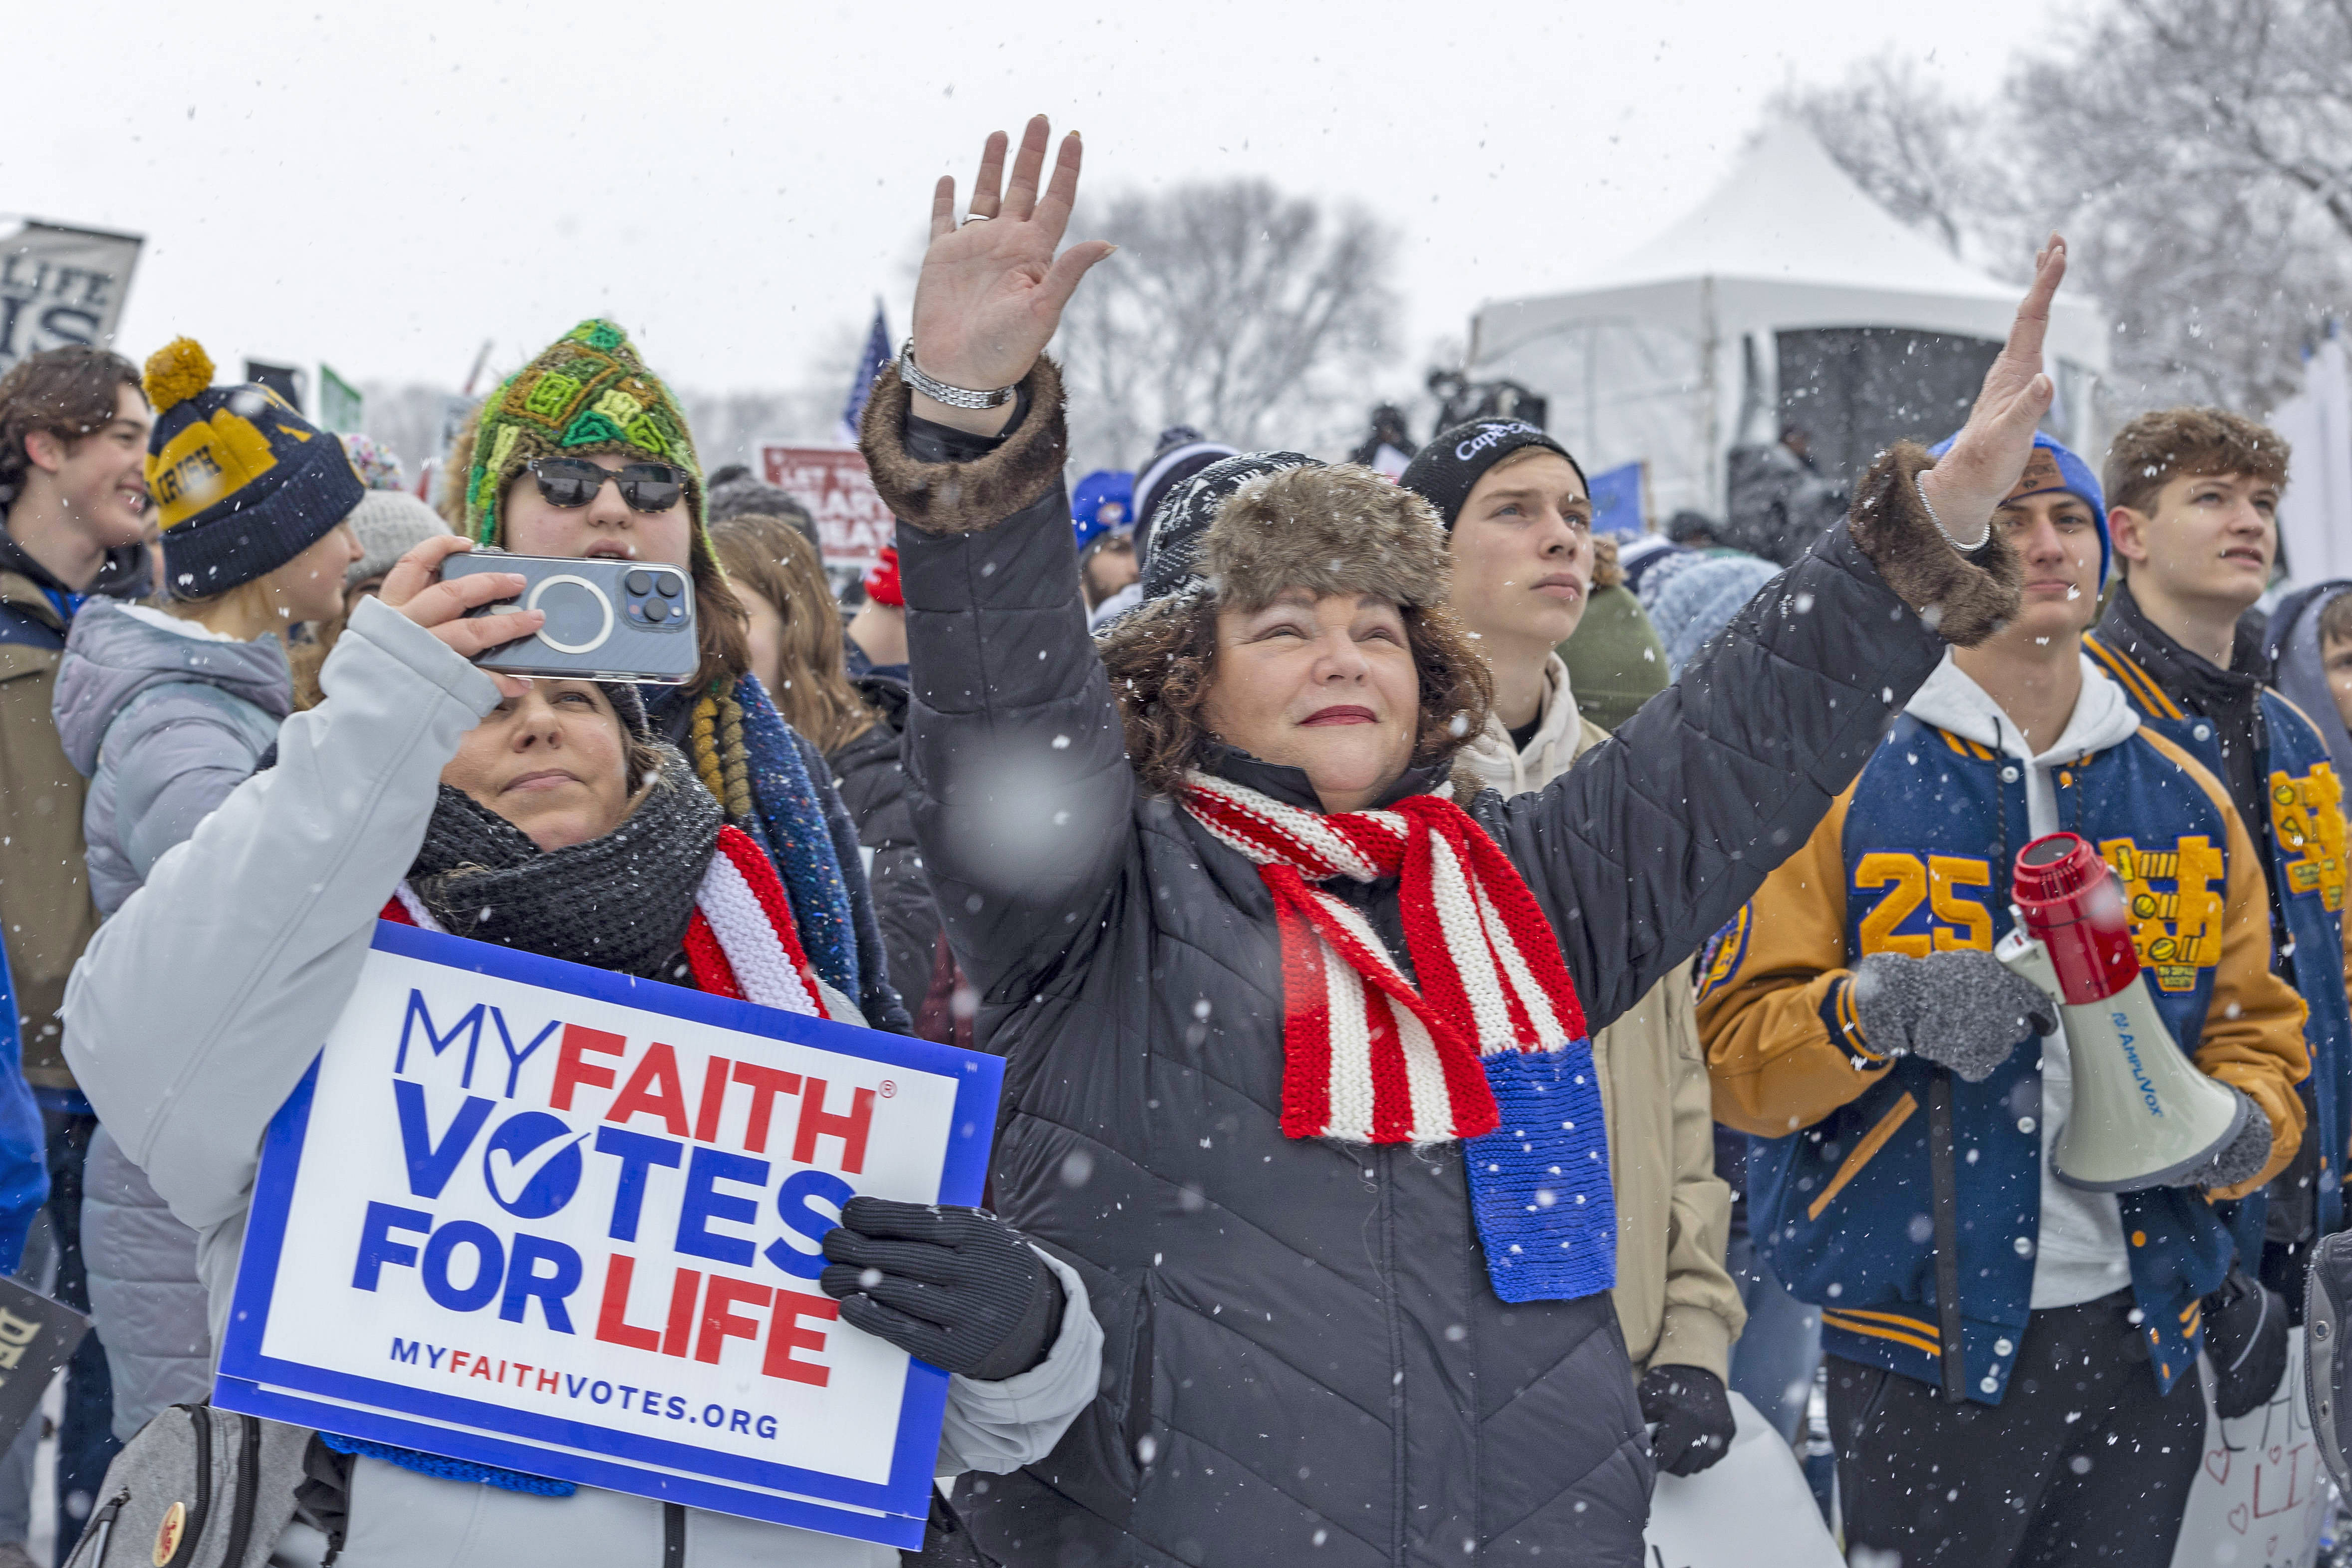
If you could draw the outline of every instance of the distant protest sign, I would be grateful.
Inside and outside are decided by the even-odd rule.
[[[111,346],[142,241],[142,237],[28,221],[0,239],[0,374],[33,353],[68,345]]]
[[[847,1324],[818,1287],[819,1243],[852,1194],[961,1205],[979,1202],[1002,1070],[992,1058],[386,923],[313,1071],[277,1116],[267,1138],[214,1399],[224,1407],[478,1463],[904,1547],[921,1543],[949,1375]]]
[[[763,480],[787,492],[807,508],[817,522],[824,562],[830,566],[870,567],[894,538],[895,521],[872,482],[863,457],[854,448],[794,447],[765,443],[758,448]]]

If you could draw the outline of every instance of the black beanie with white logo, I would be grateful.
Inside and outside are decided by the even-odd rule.
[[[1479,479],[1502,458],[1528,447],[1543,447],[1562,457],[1575,470],[1580,483],[1585,481],[1584,470],[1564,446],[1538,426],[1516,419],[1489,418],[1468,421],[1433,436],[1408,466],[1397,482],[1428,500],[1449,532]]]

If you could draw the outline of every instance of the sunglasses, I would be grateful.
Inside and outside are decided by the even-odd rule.
[[[683,494],[686,471],[670,464],[656,462],[632,463],[612,471],[584,458],[556,458],[535,460],[527,465],[545,502],[561,510],[588,506],[607,481],[615,482],[625,503],[636,512],[659,513],[677,505]]]

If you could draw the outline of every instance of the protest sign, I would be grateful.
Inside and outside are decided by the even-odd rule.
[[[1658,1474],[1644,1537],[1642,1568],[1841,1568],[1842,1559],[1790,1445],[1746,1397],[1734,1391],[1729,1396],[1735,1417],[1735,1436],[1725,1456],[1709,1468],[1689,1477]]]
[[[876,563],[880,551],[893,542],[895,522],[874,486],[862,456],[855,448],[803,447],[764,443],[758,447],[761,471],[765,482],[784,490],[808,509],[818,527],[823,558],[825,565],[865,568]]]
[[[0,1276],[0,1445],[6,1445],[37,1413],[54,1374],[69,1358],[89,1328],[87,1316]]]
[[[2218,1380],[2209,1362],[2200,1367],[2205,1424],[2200,1463],[2191,1485],[2170,1563],[2176,1568],[2306,1568],[2313,1563],[2334,1510],[2335,1493],[2319,1452],[2305,1398],[2305,1330],[2291,1330],[2288,1363],[2276,1389],[2262,1405],[2236,1418],[2221,1418],[2213,1401]]]
[[[819,1242],[855,1193],[913,1202],[979,1202],[1002,1070],[996,1059],[386,922],[313,1070],[270,1124],[214,1396],[225,1407],[478,1463],[900,1546],[920,1544],[949,1375],[849,1325],[818,1288]]]
[[[30,354],[72,344],[110,347],[143,239],[140,237],[27,221],[0,242],[0,374]]]

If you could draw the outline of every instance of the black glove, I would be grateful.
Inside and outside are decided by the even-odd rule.
[[[2059,1023],[2055,1006],[2047,994],[1982,950],[1966,949],[1934,953],[1923,960],[1889,952],[1871,954],[1854,967],[1853,1005],[1868,1048],[1882,1055],[1913,1054],[1949,1068],[1966,1082],[1982,1082],[2027,1037],[2053,1034]]]
[[[2227,1188],[2247,1181],[2258,1173],[2270,1157],[2274,1132],[2265,1111],[2249,1097],[2232,1087],[2231,1091],[2245,1100],[2248,1113],[2237,1135],[2208,1163],[2177,1178],[2169,1184],[2183,1187]]]
[[[822,1249],[829,1263],[818,1279],[820,1289],[840,1301],[844,1319],[936,1366],[980,1381],[1002,1381],[1037,1366],[1058,1334],[1064,1300],[1059,1282],[1028,1242],[996,1216],[975,1208],[900,1203],[860,1195],[845,1205],[842,1224],[826,1234]]]
[[[1651,1442],[1657,1468],[1673,1476],[1689,1476],[1706,1469],[1725,1457],[1733,1437],[1737,1423],[1722,1380],[1710,1371],[1684,1364],[1657,1364],[1647,1370],[1637,1387],[1637,1397],[1644,1421],[1658,1425]]]
[[[2201,1300],[2206,1353],[2216,1373],[2215,1405],[2224,1418],[2238,1418],[2260,1407],[2276,1392],[2286,1369],[2291,1337],[2284,1300],[2234,1266],[2220,1288]]]

